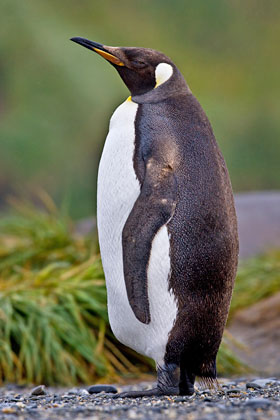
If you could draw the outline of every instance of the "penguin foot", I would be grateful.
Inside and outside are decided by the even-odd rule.
[[[170,363],[162,366],[157,365],[157,386],[153,389],[141,391],[132,391],[124,392],[111,396],[111,398],[134,398],[150,396],[162,396],[187,395],[191,395],[194,391],[191,383],[185,381],[181,390],[179,384],[179,366],[174,363]]]

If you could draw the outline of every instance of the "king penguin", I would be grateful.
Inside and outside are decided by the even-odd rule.
[[[99,166],[97,188],[97,224],[101,255],[107,287],[109,320],[113,332],[119,341],[140,353],[154,359],[157,367],[157,385],[155,389],[117,394],[123,397],[137,397],[149,395],[191,395],[194,391],[194,381],[197,376],[208,382],[216,381],[216,359],[227,317],[237,268],[238,254],[237,224],[232,189],[226,165],[217,144],[210,124],[202,108],[192,93],[179,70],[167,56],[155,50],[143,48],[105,46],[77,36],[71,40],[97,53],[114,66],[132,95],[113,113]]]

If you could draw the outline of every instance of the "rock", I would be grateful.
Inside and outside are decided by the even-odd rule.
[[[25,408],[28,410],[32,410],[37,409],[37,405],[35,404],[28,404],[28,406],[27,404]]]
[[[32,389],[31,393],[29,394],[32,396],[46,395],[45,385],[40,385]]]
[[[79,394],[79,390],[78,390],[74,388],[72,389],[71,389],[66,393],[69,395],[75,395]]]
[[[118,392],[117,388],[111,385],[91,385],[87,390],[89,394],[102,393],[100,392],[116,394]]]
[[[271,403],[268,399],[260,398],[253,398],[249,400],[245,403],[246,408],[247,407],[254,408],[256,409],[261,408],[269,408],[267,407],[271,405]]]
[[[185,396],[180,396],[178,397],[174,397],[174,402],[183,402],[189,399],[191,397]]]
[[[236,382],[235,382],[230,381],[225,384],[227,387],[233,386],[236,386]]]
[[[278,381],[272,378],[266,378],[262,379],[256,379],[251,382],[253,383],[260,386],[262,388],[263,388],[267,385],[270,384],[274,384],[278,382]]]
[[[16,409],[12,407],[7,406],[9,407],[4,407],[1,411],[3,412],[1,413],[7,414],[11,414],[16,413]]]
[[[225,391],[227,395],[230,394],[239,394],[241,393],[241,389],[235,388],[233,388]]]
[[[252,381],[253,382],[250,382],[246,383],[246,387],[247,389],[250,388],[255,390],[262,389],[262,388],[263,387],[258,384]]]
[[[82,389],[79,393],[79,395],[84,396],[88,396],[89,394],[88,390],[84,389]]]

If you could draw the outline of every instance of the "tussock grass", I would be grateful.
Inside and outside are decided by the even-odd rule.
[[[58,212],[50,198],[41,192],[40,197],[40,210],[29,204],[13,200],[13,212],[0,219],[0,382],[61,384],[90,383],[97,381],[120,380],[124,378],[139,376],[145,377],[145,373],[152,370],[153,362],[137,354],[119,343],[114,337],[108,324],[105,281],[97,246],[96,239],[81,237],[74,233],[72,221]],[[279,289],[279,268],[280,254],[276,253],[253,260],[240,268],[232,304],[232,313],[241,307],[246,306]],[[218,369],[221,374],[241,373],[246,369],[229,348],[228,343],[235,340],[226,332],[218,357]]]
[[[68,384],[80,382],[89,383],[99,378],[110,379],[142,374],[151,369],[151,362],[126,348],[116,341],[109,328],[106,304],[106,290],[100,257],[96,252],[95,241],[76,236],[72,233],[72,222],[59,216],[49,201],[44,200],[44,209],[40,212],[30,205],[14,202],[15,213],[0,220],[0,381],[44,383],[49,384]]]
[[[261,255],[244,262],[240,265],[237,276],[231,305],[230,318],[232,317],[237,310],[247,307],[279,291],[280,291],[280,250],[273,250],[263,255]]]

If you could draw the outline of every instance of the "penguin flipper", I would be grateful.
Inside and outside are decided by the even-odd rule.
[[[170,220],[175,210],[176,205],[177,187],[177,182],[172,167],[168,164],[160,162],[151,157],[146,163],[145,177],[142,185],[140,194],[134,205],[130,214],[124,226],[122,234],[124,276],[128,299],[131,307],[137,319],[146,325],[151,321],[148,296],[147,273],[152,243],[153,239],[160,228]]]

